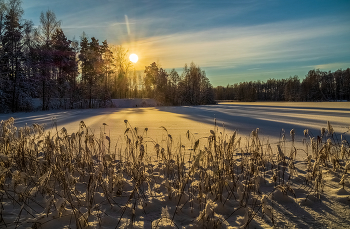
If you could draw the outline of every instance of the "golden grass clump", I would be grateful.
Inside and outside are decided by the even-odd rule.
[[[229,135],[215,126],[207,138],[197,139],[187,130],[186,138],[192,146],[189,150],[180,142],[176,142],[165,127],[161,127],[167,137],[161,142],[155,142],[152,138],[147,136],[148,129],[133,128],[129,122],[125,120],[124,142],[112,148],[110,138],[103,130],[98,137],[81,121],[76,132],[70,133],[64,128],[53,133],[44,131],[43,127],[36,124],[19,128],[14,126],[14,118],[0,122],[0,227],[20,227],[47,228],[54,221],[64,218],[69,227],[84,228],[91,226],[101,227],[112,223],[115,228],[137,227],[142,219],[152,212],[158,212],[159,218],[152,221],[152,227],[180,228],[184,226],[191,228],[227,228],[228,226],[247,227],[258,217],[271,226],[277,224],[273,205],[280,200],[291,201],[297,197],[294,187],[295,181],[302,179],[302,185],[306,193],[304,197],[305,201],[311,196],[320,198],[325,184],[325,171],[337,172],[342,177],[339,184],[344,190],[348,179],[347,174],[350,169],[349,158],[349,144],[346,140],[337,141],[335,133],[329,121],[321,137],[314,138],[308,129],[304,131],[306,150],[297,149],[294,145],[296,131],[291,130],[292,143],[290,152],[286,150],[286,138],[284,133],[279,144],[262,143],[259,137],[259,129],[254,129],[245,143],[236,131]],[[305,154],[305,168],[301,173],[296,167],[297,153]],[[12,208],[3,205],[7,201],[18,207]],[[167,203],[166,207],[158,203]],[[108,125],[103,123],[104,130]],[[12,212],[10,217],[6,212]]]

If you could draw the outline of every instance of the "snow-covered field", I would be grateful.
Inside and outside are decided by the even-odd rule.
[[[302,228],[350,228],[350,185],[347,176],[350,170],[349,132],[350,122],[350,102],[332,103],[221,103],[213,106],[126,108],[95,109],[6,114],[0,114],[0,121],[15,117],[14,124],[9,121],[0,126],[0,228],[78,228],[249,228],[287,227]],[[32,123],[44,124],[49,132],[42,133],[41,128]],[[29,126],[18,135],[14,126],[20,127]]]
[[[302,140],[304,129],[308,128],[315,136],[320,135],[320,128],[325,126],[329,120],[337,133],[345,133],[350,125],[350,102],[321,102],[315,103],[311,102],[307,103],[279,102],[264,103],[220,103],[219,105],[201,106],[165,107],[127,108],[83,109],[56,111],[42,111],[26,113],[0,114],[0,120],[4,120],[14,116],[16,126],[30,125],[33,123],[44,124],[47,129],[51,128],[54,120],[57,123],[58,129],[65,127],[69,132],[76,131],[79,127],[80,120],[83,120],[94,132],[99,133],[101,128],[105,129],[113,141],[124,134],[125,128],[124,120],[128,120],[132,126],[141,129],[148,128],[148,132],[154,139],[159,141],[164,137],[164,133],[160,127],[164,125],[173,137],[177,138],[184,135],[188,129],[198,138],[207,137],[210,131],[214,126],[214,118],[219,127],[225,126],[225,129],[229,132],[237,130],[239,134],[246,136],[250,134],[253,129],[260,128],[259,132],[260,138],[269,139],[274,142],[280,138],[283,128],[288,136],[291,129],[296,130],[296,137],[298,141]],[[124,107],[132,107],[132,104],[127,105],[125,100],[123,102]],[[103,123],[109,125],[104,127]]]

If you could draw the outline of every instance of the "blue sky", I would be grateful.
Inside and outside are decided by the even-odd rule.
[[[297,74],[302,80],[309,70],[318,68],[325,71],[350,68],[350,0],[332,1],[315,0],[311,1],[273,0],[236,0],[214,1],[200,0],[196,1],[186,0],[169,1],[162,0],[80,0],[23,0],[24,18],[33,21],[35,25],[39,25],[39,17],[41,12],[49,9],[55,12],[57,19],[62,20],[62,27],[69,40],[74,37],[78,40],[84,30],[88,37],[95,37],[101,41],[106,40],[111,44],[122,45],[129,49],[130,53],[138,53],[139,61],[135,67],[140,70],[153,62],[157,62],[165,69],[176,68],[180,73],[185,63],[193,62],[205,70],[213,86],[232,84],[243,81],[253,81],[260,80],[265,81],[270,78],[286,78]]]

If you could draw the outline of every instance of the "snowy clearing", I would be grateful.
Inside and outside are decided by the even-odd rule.
[[[296,102],[264,102],[260,103],[221,103],[217,105],[198,106],[125,108],[86,109],[49,111],[42,111],[26,113],[0,114],[0,120],[5,120],[11,117],[15,117],[15,125],[19,127],[26,124],[30,125],[34,123],[43,124],[49,130],[53,125],[54,120],[57,124],[57,129],[64,127],[70,132],[78,130],[80,121],[84,121],[97,135],[102,129],[111,137],[111,145],[115,145],[118,139],[122,138],[125,130],[124,120],[128,120],[131,125],[142,130],[148,127],[148,132],[154,140],[161,141],[165,136],[161,126],[167,127],[168,132],[176,139],[184,136],[187,130],[194,134],[197,139],[209,136],[210,130],[214,128],[214,118],[218,127],[225,127],[227,133],[231,133],[236,130],[241,136],[248,136],[254,129],[259,128],[259,137],[265,141],[268,139],[272,142],[278,142],[281,138],[283,128],[286,136],[290,141],[289,133],[294,128],[296,135],[296,142],[301,142],[303,138],[303,133],[304,129],[308,129],[315,137],[320,134],[320,128],[325,126],[329,120],[330,121],[336,133],[343,133],[349,130],[350,122],[350,102],[308,102],[304,103]],[[129,104],[125,101],[122,101],[124,107],[134,107],[130,99]],[[344,135],[349,139],[350,133]],[[108,126],[102,126],[103,122]]]
[[[348,175],[350,171],[350,156],[349,133],[339,134],[348,131],[350,112],[349,103],[319,105],[284,103],[231,103],[212,106],[78,110],[7,114],[0,115],[0,119],[14,118],[0,124],[0,227],[5,228],[210,228],[317,228],[348,228],[350,224],[350,184]],[[31,123],[45,124],[49,129],[55,122],[58,127],[44,133],[40,126]],[[17,128],[26,124],[27,128]]]

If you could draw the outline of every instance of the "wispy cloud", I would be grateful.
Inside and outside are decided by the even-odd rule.
[[[344,70],[344,66],[348,68],[349,66],[350,68],[350,60],[349,62],[345,62],[331,63],[324,64],[312,66],[309,66],[315,69],[326,70],[326,71],[333,70],[333,71],[338,69],[343,68]]]
[[[29,1],[22,1],[22,7],[26,10],[31,10],[29,9],[39,7],[43,7],[54,6],[52,5],[58,4],[62,2],[61,0],[41,1],[43,0],[31,0]]]
[[[165,68],[180,67],[187,63],[193,61],[204,67],[218,67],[222,68],[242,65],[296,62],[304,61],[308,59],[316,59],[324,55],[329,55],[328,50],[338,48],[337,44],[331,45],[327,44],[334,34],[349,34],[346,29],[346,25],[336,25],[332,24],[326,25],[316,24],[316,18],[314,22],[296,21],[291,21],[244,27],[223,27],[195,32],[177,33],[169,35],[152,37],[141,39],[127,44],[130,46],[142,46],[147,52],[143,54],[145,59],[154,60],[159,58],[162,64]],[[350,51],[345,48],[343,53]]]

